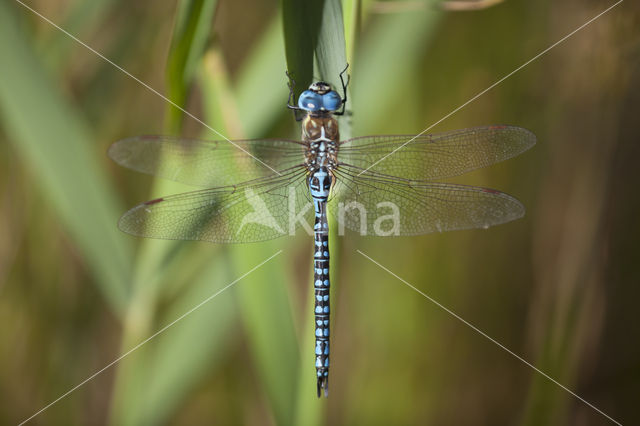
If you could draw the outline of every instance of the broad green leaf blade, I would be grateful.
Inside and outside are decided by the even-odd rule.
[[[315,50],[319,75],[322,80],[331,83],[335,90],[342,95],[342,83],[340,79],[340,74],[347,66],[346,43],[345,41],[344,20],[342,13],[341,0],[326,0],[322,12],[322,24],[318,36],[318,42]],[[351,138],[351,121],[348,114],[340,119],[340,136],[342,140]],[[350,96],[347,96],[347,111],[351,110]],[[348,68],[343,77],[346,84],[350,71]]]
[[[111,424],[138,424],[153,419],[153,423],[165,423],[198,383],[222,356],[227,347],[225,331],[211,329],[211,321],[230,322],[233,312],[227,308],[218,310],[206,310],[194,316],[202,320],[186,321],[180,325],[181,332],[168,334],[163,340],[144,348],[132,363],[121,368],[118,373],[111,412]],[[196,303],[194,295],[223,284],[230,275],[226,262],[215,262],[215,268],[202,268],[198,265],[205,262],[216,251],[214,246],[207,246],[210,250],[196,252],[198,244],[186,242],[145,240],[141,245],[136,268],[135,293],[125,325],[122,348],[125,351],[154,333],[156,305],[172,287],[168,281],[172,269],[182,269],[189,258],[191,267],[202,271],[183,286],[184,295],[168,311],[178,316],[180,308],[186,308],[185,300]],[[211,31],[216,2],[196,1],[181,1],[167,66],[167,81],[169,98],[178,105],[185,107],[186,98],[202,62],[207,40]],[[182,112],[168,104],[165,127],[169,133],[178,134],[182,125]],[[153,194],[159,196],[193,190],[169,181],[159,180],[154,185]],[[188,356],[176,349],[190,347]],[[141,391],[152,384],[154,391]],[[168,315],[164,322],[172,321]]]
[[[168,420],[214,367],[218,366],[232,347],[232,337],[240,332],[240,326],[235,319],[237,312],[232,294],[237,291],[235,286],[248,286],[252,284],[241,279],[231,288],[211,299],[183,320],[184,324],[180,326],[158,344],[153,363],[150,367],[150,380],[148,384],[148,392],[142,418],[148,420],[152,424],[164,423]],[[165,316],[165,323],[173,320],[216,294],[239,277],[232,275],[226,265],[227,260],[222,254],[211,261],[211,250],[207,250],[208,266],[194,282],[188,283],[186,294],[180,299],[173,303]]]
[[[119,232],[116,225],[121,208],[105,175],[104,151],[95,149],[95,141],[87,124],[81,120],[81,116],[63,96],[48,76],[43,73],[43,67],[37,58],[22,29],[15,8],[7,3],[0,3],[0,10],[0,76],[0,110],[2,121],[17,151],[31,167],[32,171],[51,203],[52,207],[79,248],[79,252],[86,261],[99,287],[114,310],[119,313],[123,312],[127,302],[132,253],[130,241]]]
[[[205,49],[207,41],[210,36],[212,23],[217,1],[213,0],[183,0],[178,3],[178,8],[172,41],[167,66],[167,88],[168,98],[179,105],[183,106]],[[168,109],[168,114],[166,122],[166,128],[173,133],[179,129],[183,114],[179,109],[173,107]]]
[[[347,60],[353,62],[354,52],[359,43],[361,30],[362,30],[362,0],[344,0],[344,14],[345,32],[349,35],[344,38],[346,38]]]
[[[79,1],[72,2],[69,7],[69,12],[64,22],[58,24],[67,31],[82,40],[85,40],[105,16],[107,16],[112,12],[108,9],[119,2],[115,0],[94,0],[90,2]],[[58,31],[54,31],[54,36],[40,51],[46,58],[47,63],[55,66],[52,68],[62,71],[72,52],[72,49],[77,46],[76,42],[69,38],[65,37],[59,37]]]
[[[287,284],[286,264],[293,254],[293,250],[285,250],[282,254],[264,266],[247,278],[247,285],[238,286],[236,294],[242,311],[242,317],[255,362],[253,367],[256,375],[264,387],[277,424],[293,424],[292,420],[298,367],[300,361],[298,340],[296,336],[288,291],[292,287]],[[287,240],[280,239],[276,241],[252,245],[248,247],[233,246],[231,250],[235,268],[238,273],[244,273],[254,265],[273,255],[287,246]]]
[[[436,2],[431,2],[435,5],[416,12],[391,14],[382,16],[376,20],[359,49],[355,59],[358,68],[357,77],[353,82],[353,96],[354,121],[357,128],[362,129],[365,125],[371,130],[370,123],[387,122],[389,111],[389,106],[398,101],[398,95],[408,93],[398,88],[406,82],[412,81],[412,74],[418,67],[424,53],[425,47],[435,31],[443,14],[437,6]]]
[[[299,364],[298,346],[289,298],[289,287],[283,261],[292,254],[286,250],[282,255],[255,271],[247,280],[250,285],[237,287],[238,302],[251,353],[254,360],[253,370],[266,395],[277,424],[292,424],[293,405],[296,388],[297,368]],[[242,103],[242,120],[240,120],[240,110],[235,107],[241,102],[228,102],[233,92],[224,67],[216,54],[212,52],[207,57],[208,67],[202,76],[203,98],[207,113],[207,122],[220,123],[224,117],[225,127],[235,129],[229,136],[234,138],[261,137],[260,129],[249,125],[262,123],[254,117],[244,121],[245,117],[264,113],[254,105]],[[271,242],[256,244],[233,245],[229,248],[231,265],[237,274],[242,274],[287,245],[287,239],[283,238]],[[282,84],[264,84],[265,78],[263,74],[260,95],[273,99],[286,93],[286,85],[281,77]],[[255,62],[250,59],[245,62],[266,69],[279,66],[265,55],[260,55],[257,59],[265,62]],[[268,106],[277,111],[286,111],[284,103]],[[250,93],[250,87],[238,87],[237,93]],[[255,81],[251,79],[240,79],[242,84],[255,85]],[[267,75],[275,74],[276,70],[272,69]],[[272,120],[280,116],[274,114]],[[279,71],[283,72],[282,62]]]
[[[263,35],[262,35],[246,60],[246,64],[239,73],[235,90],[235,97],[238,111],[242,111],[242,128],[249,130],[248,135],[260,137],[286,112],[286,105],[288,93],[285,71],[285,55],[282,37],[282,22],[281,17],[278,13]]]
[[[111,423],[115,425],[164,424],[171,418],[194,389],[221,360],[230,348],[228,338],[237,332],[239,326],[234,320],[235,314],[233,292],[235,286],[251,284],[241,280],[225,291],[224,288],[238,278],[230,273],[225,264],[229,261],[223,255],[211,260],[212,247],[202,245],[198,251],[190,250],[176,260],[176,269],[183,272],[185,263],[198,272],[195,277],[184,284],[184,291],[173,301],[153,327],[149,327],[149,336],[177,321],[123,361],[120,368]],[[140,342],[128,342],[127,349],[135,346]]]
[[[299,94],[308,87],[313,78],[314,54],[318,40],[325,0],[304,1],[290,0],[282,0],[282,6],[286,57],[288,70],[294,79],[296,84],[295,89],[296,99]]]
[[[338,91],[340,87],[339,73],[347,66],[346,51],[346,45],[344,33],[344,21],[342,13],[342,8],[340,0],[325,0],[322,12],[322,19],[320,28],[318,34],[318,41],[315,50],[318,66],[319,76],[322,80],[331,83]]]

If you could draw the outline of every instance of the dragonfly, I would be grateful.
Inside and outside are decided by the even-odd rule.
[[[524,215],[524,207],[516,198],[497,190],[435,181],[456,176],[514,157],[532,147],[536,141],[534,134],[526,129],[508,125],[479,127],[434,134],[404,135],[376,135],[340,140],[337,117],[345,113],[348,79],[343,78],[346,68],[339,75],[342,86],[341,95],[328,82],[316,81],[300,94],[296,102],[291,78],[287,106],[301,123],[302,140],[266,139],[214,141],[164,136],[141,136],[120,140],[110,147],[108,154],[118,164],[133,170],[180,182],[203,189],[159,198],[139,204],[125,213],[117,223],[122,231],[140,237],[179,240],[196,240],[217,243],[244,243],[264,241],[295,233],[301,227],[314,237],[313,264],[315,339],[315,362],[318,397],[328,395],[330,340],[330,266],[328,213],[335,217],[341,234],[345,228],[363,235],[405,236],[466,229],[485,228],[518,219]]]

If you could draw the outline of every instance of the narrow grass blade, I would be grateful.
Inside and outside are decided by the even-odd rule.
[[[286,108],[288,92],[285,64],[285,54],[282,39],[282,18],[278,15],[270,24],[246,59],[246,65],[240,70],[234,90],[236,103],[238,111],[242,111],[242,127],[247,130],[250,135],[260,137],[285,113],[291,114]]]
[[[9,3],[0,3],[0,10],[0,76],[0,112],[3,124],[16,150],[30,166],[45,195],[49,198],[53,212],[57,214],[79,249],[100,289],[114,310],[119,313],[123,312],[128,299],[128,284],[131,267],[132,249],[129,242],[117,229],[116,225],[121,208],[106,177],[104,153],[96,151],[92,144],[94,140],[88,125],[45,73],[19,23],[23,22]]]
[[[353,118],[361,130],[365,123],[369,132],[372,127],[367,123],[376,123],[385,120],[389,113],[389,106],[401,101],[400,95],[405,96],[404,84],[413,80],[411,73],[416,69],[424,54],[425,48],[438,25],[443,13],[435,6],[418,13],[401,13],[388,15],[378,18],[359,47],[355,60],[359,72],[353,83],[354,101],[352,106],[357,115]],[[357,120],[357,116],[366,118],[366,122]]]
[[[185,263],[198,271],[182,285],[183,289],[151,327],[147,327],[149,333],[141,341],[187,313],[189,314],[122,361],[116,385],[117,392],[112,412],[111,425],[159,424],[166,423],[181,406],[194,389],[222,359],[229,348],[228,339],[237,327],[234,320],[235,314],[232,288],[216,295],[222,289],[236,279],[225,265],[229,261],[223,255],[211,260],[211,250],[201,246],[201,250],[192,250],[177,259],[175,269],[183,272]],[[123,350],[133,347],[140,342],[129,341]],[[248,285],[244,280],[234,285]],[[194,308],[205,301],[207,302],[189,313]],[[187,261],[187,256],[198,260]]]
[[[211,323],[226,324],[231,323],[234,312],[227,305],[204,306],[190,318],[175,326],[179,330],[172,330],[135,354],[132,360],[119,369],[115,387],[110,419],[112,424],[138,424],[142,422],[165,423],[197,384],[222,356],[226,347],[226,330],[212,327]],[[134,282],[134,296],[126,319],[122,347],[123,352],[151,335],[154,331],[206,297],[205,295],[230,280],[231,274],[226,262],[216,261],[209,267],[203,267],[217,250],[214,245],[203,248],[195,243],[145,240],[140,247]],[[215,2],[195,1],[180,1],[167,67],[168,97],[183,107],[201,65],[207,41],[211,32]],[[168,290],[175,291],[175,283],[169,283],[172,270],[184,270],[187,259],[191,269],[201,271],[185,280],[181,276],[177,296],[161,318],[156,318],[158,306]],[[182,124],[182,112],[168,105],[165,126],[170,134],[179,134]],[[153,187],[154,196],[193,190],[168,181],[158,181]]]
[[[289,287],[281,260],[274,260],[246,279],[248,286],[239,286],[236,293],[251,353],[254,360],[254,371],[268,400],[277,424],[291,424],[292,409],[296,386],[297,368],[299,361],[298,346],[289,297]],[[265,113],[250,103],[244,104],[244,97],[233,103],[233,93],[250,93],[257,81],[250,78],[240,79],[247,87],[232,88],[219,55],[210,52],[207,59],[207,68],[202,77],[203,95],[207,113],[207,121],[219,123],[222,115],[226,129],[233,129],[229,136],[234,138],[255,137],[262,135],[250,123],[263,126],[267,123],[253,116]],[[280,239],[272,242],[229,247],[230,265],[237,272],[244,271],[261,259],[267,258],[287,245],[286,239]],[[270,99],[286,96],[286,85],[281,77],[282,84],[264,84],[264,75],[259,90],[260,96]],[[246,61],[261,70],[278,67],[268,55],[262,54]],[[280,112],[286,111],[282,104],[268,106]],[[236,105],[242,105],[242,121]],[[281,258],[290,256],[286,250]],[[278,118],[280,114],[273,114],[272,119]],[[285,72],[281,62],[280,73]]]
[[[212,23],[217,1],[205,0],[183,0],[178,3],[178,8],[171,46],[167,64],[167,97],[179,105],[184,105],[187,94],[201,60],[207,41],[210,36]],[[169,108],[165,125],[169,131],[175,131],[179,128],[183,115],[181,111],[175,108]]]
[[[319,77],[323,80],[331,83],[335,90],[342,95],[342,82],[339,75],[346,69],[343,79],[347,82],[350,71],[347,67],[347,61],[345,35],[341,1],[339,0],[326,0],[322,12],[322,24],[319,31],[318,38],[318,42],[315,50]],[[346,117],[340,119],[340,136],[343,140],[351,137],[351,121],[349,115],[351,111],[351,104],[347,95],[347,110],[349,111]]]
[[[297,97],[311,82],[313,78],[314,54],[318,40],[325,0],[311,1],[282,0],[282,6],[286,56],[288,69],[296,83],[295,92]]]

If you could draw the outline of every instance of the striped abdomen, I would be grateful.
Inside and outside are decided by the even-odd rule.
[[[315,305],[314,309],[315,319],[315,363],[317,375],[317,389],[318,397],[323,393],[328,397],[330,311],[329,302],[330,295],[329,262],[329,236],[326,208],[333,179],[332,171],[337,165],[338,137],[338,122],[329,114],[323,115],[307,116],[303,122],[302,131],[303,140],[308,143],[305,162],[309,171],[309,186],[315,210],[314,239],[314,287]]]
[[[327,201],[331,184],[331,178],[326,167],[321,167],[309,177],[309,185],[315,209],[314,238],[314,289],[315,303],[314,307],[315,323],[315,363],[317,374],[317,392],[319,397],[324,389],[324,396],[328,395],[330,310],[330,289],[329,266],[330,261],[329,250],[329,238],[327,216],[326,211]]]

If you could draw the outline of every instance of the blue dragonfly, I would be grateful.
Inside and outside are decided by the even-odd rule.
[[[464,229],[485,228],[518,219],[524,215],[524,208],[518,200],[497,190],[433,181],[455,176],[514,157],[535,145],[535,136],[528,130],[512,126],[486,126],[453,131],[438,134],[367,136],[340,141],[337,117],[345,112],[346,100],[345,70],[340,74],[342,96],[326,82],[316,81],[295,100],[292,82],[287,105],[301,122],[302,140],[268,139],[213,141],[160,136],[139,136],[115,142],[109,149],[109,156],[121,166],[205,189],[160,198],[142,203],[126,212],[119,220],[119,229],[139,237],[180,240],[198,240],[216,243],[243,243],[264,241],[292,234],[301,226],[314,236],[313,272],[314,276],[315,358],[318,397],[328,395],[330,322],[329,235],[328,212],[335,217],[341,232],[346,228],[364,235],[405,236]]]

